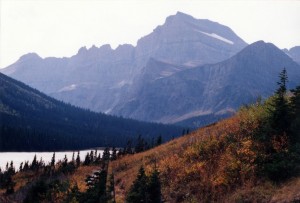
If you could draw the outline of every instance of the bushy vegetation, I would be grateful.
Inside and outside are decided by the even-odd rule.
[[[130,191],[131,186],[125,183],[134,181],[134,176],[124,175],[137,170],[141,161],[149,174],[154,159],[156,161],[162,186],[162,193],[165,200],[171,202],[217,202],[221,201],[236,202],[266,202],[271,200],[279,186],[294,177],[298,177],[300,162],[299,122],[300,86],[290,92],[286,89],[287,79],[287,73],[283,69],[278,84],[278,88],[272,97],[264,101],[258,99],[257,103],[242,107],[236,115],[223,121],[201,129],[188,135],[170,142],[165,145],[143,153],[121,159],[113,163],[116,172],[117,186],[122,191]],[[124,199],[121,193],[118,193],[120,200]]]

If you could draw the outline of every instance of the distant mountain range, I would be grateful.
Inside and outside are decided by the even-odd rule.
[[[161,77],[155,70],[173,70],[179,67],[152,60],[147,65],[144,72],[141,76],[139,89],[134,89],[128,96],[128,101],[124,100],[122,105],[116,107],[114,110],[119,115],[126,117],[136,118],[141,120],[156,121],[167,123],[175,123],[196,117],[207,117],[218,118],[224,115],[232,113],[242,105],[254,102],[259,97],[265,98],[269,96],[274,92],[280,71],[285,67],[289,75],[289,87],[294,87],[300,84],[300,66],[280,50],[272,44],[260,41],[250,45],[234,56],[229,59],[219,63],[211,65],[205,65],[181,71],[173,74],[167,77]]]
[[[204,125],[229,115],[234,112],[243,104],[247,104],[256,100],[260,96],[264,98],[271,95],[275,88],[278,74],[286,66],[290,77],[290,84],[292,88],[300,79],[299,55],[298,47],[283,52],[273,45],[260,41],[249,46],[228,27],[208,20],[199,20],[178,11],[177,15],[169,16],[163,25],[155,28],[153,32],[139,40],[136,47],[129,45],[121,45],[114,50],[108,45],[104,45],[99,48],[94,46],[89,49],[81,48],[76,55],[69,58],[47,58],[43,59],[34,53],[24,55],[15,63],[0,71],[31,86],[57,99],[94,111],[152,122],[175,123],[194,126]]]
[[[0,151],[28,151],[32,150],[37,151],[77,149],[95,147],[113,146],[120,147],[125,146],[128,140],[135,140],[140,134],[147,140],[156,139],[160,134],[165,141],[182,134],[182,128],[180,127],[158,124],[153,124],[127,119],[120,118],[99,113],[95,113],[88,110],[84,110],[56,100],[46,95],[0,73]]]

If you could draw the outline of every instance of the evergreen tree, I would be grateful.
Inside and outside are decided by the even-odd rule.
[[[16,174],[15,173],[15,168],[13,164],[13,161],[11,161],[10,166],[8,169],[8,173],[12,175]]]
[[[138,173],[137,178],[133,183],[126,197],[126,202],[130,203],[134,203],[147,202],[147,189],[148,178],[145,173],[143,166],[141,166]]]
[[[277,83],[279,86],[271,104],[268,121],[264,122],[258,131],[258,136],[265,139],[257,139],[262,141],[264,152],[260,153],[257,159],[258,173],[274,181],[279,182],[288,179],[297,173],[297,169],[300,163],[300,149],[299,144],[295,145],[297,135],[293,135],[293,125],[291,125],[292,121],[296,119],[295,114],[297,104],[295,95],[298,95],[297,90],[295,90],[294,95],[291,99],[291,104],[289,103],[287,95],[287,89],[286,85],[288,80],[286,69],[284,69],[280,74],[280,81]],[[264,156],[260,156],[261,153]]]
[[[87,153],[83,164],[86,165],[90,165],[91,162],[90,155],[91,154]]]
[[[106,147],[103,153],[103,156],[102,157],[104,161],[106,161],[110,160],[110,151],[108,147]]]
[[[94,161],[94,152],[95,151],[91,150],[90,155],[90,161],[93,165]]]
[[[98,155],[98,152],[96,148],[94,156],[94,161],[95,163]]]
[[[33,170],[38,170],[38,163],[37,158],[35,153],[35,155],[33,161],[32,161],[30,169]]]
[[[93,174],[93,176],[88,176],[86,179],[86,183],[88,188],[86,192],[83,195],[81,202],[88,202],[95,203],[102,202],[106,202],[107,198],[106,193],[106,187],[107,171],[103,169],[99,171],[98,171]]]
[[[12,194],[14,191],[14,187],[16,183],[13,181],[12,177],[15,173],[15,169],[13,165],[13,164],[12,160],[9,167],[7,162],[7,169],[4,173],[0,173],[0,188],[4,189],[6,190],[6,194]]]
[[[115,147],[113,147],[112,152],[111,159],[112,161],[117,159],[117,151]]]
[[[81,162],[80,157],[80,152],[78,151],[76,159],[76,167],[78,168],[79,167]]]
[[[280,74],[280,81],[276,83],[280,86],[279,87],[276,92],[276,94],[274,102],[274,108],[271,113],[272,117],[271,123],[271,127],[274,129],[274,133],[277,135],[283,135],[284,133],[288,133],[290,124],[290,114],[288,101],[286,95],[287,89],[286,85],[288,81],[288,78],[286,69],[284,68],[282,72]]]
[[[23,162],[21,162],[19,169],[20,172],[24,171],[23,170]]]
[[[67,154],[65,154],[62,165],[63,167],[67,167],[68,163],[68,159],[66,155]]]
[[[292,119],[293,119],[291,124],[292,142],[295,143],[295,142],[299,143],[300,141],[300,85],[293,90],[290,91],[294,94],[293,95],[291,98],[291,107]]]
[[[135,152],[138,153],[144,151],[145,147],[145,143],[143,137],[142,139],[142,135],[139,135],[137,139],[136,145],[135,148]]]
[[[152,173],[149,179],[148,188],[148,203],[161,203],[161,185],[159,177],[159,173],[156,168]]]
[[[73,152],[72,157],[71,163],[72,162],[75,166],[75,152]]]
[[[133,153],[132,148],[132,140],[128,140],[125,148],[124,149],[124,155],[128,154],[132,154]]]
[[[158,146],[162,144],[162,136],[160,134],[157,138],[156,142],[156,146]]]
[[[28,171],[29,169],[29,162],[27,161],[26,160],[23,168],[23,171]]]

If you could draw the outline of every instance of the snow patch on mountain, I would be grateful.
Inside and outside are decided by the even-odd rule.
[[[127,85],[130,85],[132,83],[126,80],[123,80],[118,83],[109,88],[110,89],[118,89],[123,87]]]
[[[233,46],[234,42],[221,36],[214,33],[209,33],[197,30],[194,31],[196,31],[211,37],[216,39],[220,40],[229,44],[232,44]]]
[[[68,86],[66,86],[64,87],[59,90],[58,92],[62,92],[71,91],[75,90],[77,87],[77,85],[76,84],[72,84]]]

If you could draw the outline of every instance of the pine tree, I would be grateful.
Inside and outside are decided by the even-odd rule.
[[[91,162],[90,155],[91,154],[87,153],[84,161],[84,165],[90,165]]]
[[[292,119],[293,119],[291,124],[292,142],[295,143],[295,142],[299,143],[300,141],[300,85],[293,90],[290,91],[294,94],[293,95],[291,98],[291,107]]]
[[[71,163],[72,162],[75,166],[75,152],[73,152],[72,157]]]
[[[27,161],[26,160],[23,168],[23,171],[28,171],[29,169],[29,162]]]
[[[286,69],[284,68],[282,72],[280,74],[280,81],[276,83],[280,86],[279,87],[276,92],[275,100],[273,105],[274,109],[271,113],[272,117],[271,125],[274,130],[275,135],[282,135],[288,133],[290,124],[290,114],[288,102],[286,95],[287,91],[287,89],[286,85],[288,81],[288,78]]]
[[[138,153],[144,151],[145,147],[145,143],[143,137],[142,139],[142,135],[139,135],[137,139],[136,145],[135,148],[135,152]]]
[[[148,178],[145,173],[143,166],[141,166],[138,173],[137,177],[130,189],[126,197],[126,202],[130,203],[134,203],[147,202],[147,188]]]
[[[125,148],[124,149],[124,155],[128,154],[132,154],[133,153],[132,150],[132,140],[128,140]]]
[[[24,171],[23,170],[23,162],[21,162],[19,169],[20,172]]]
[[[159,173],[156,168],[152,173],[149,179],[148,188],[148,203],[161,203],[161,185],[159,177]]]
[[[76,159],[76,167],[78,168],[79,167],[81,162],[80,157],[80,152],[78,151]]]
[[[82,203],[83,202],[106,202],[107,198],[106,193],[106,187],[107,171],[103,169],[99,171],[98,171],[93,174],[93,176],[87,176],[86,181],[85,179],[88,189],[83,195]]]
[[[117,151],[115,147],[113,147],[112,152],[111,159],[112,161],[117,159]]]
[[[103,153],[103,156],[102,157],[104,161],[110,160],[110,151],[108,147],[106,147]]]
[[[35,155],[33,161],[32,161],[30,169],[33,170],[38,170],[38,163],[37,158],[35,153]]]
[[[160,134],[157,138],[156,142],[156,146],[158,146],[162,144],[162,136]]]
[[[14,191],[14,187],[16,183],[13,181],[12,177],[15,173],[15,169],[13,165],[13,164],[12,160],[9,167],[8,166],[8,162],[7,165],[7,170],[2,174],[1,172],[0,177],[1,175],[0,180],[1,180],[0,184],[0,188],[6,189],[6,194],[12,194]]]
[[[90,155],[90,161],[92,165],[94,162],[94,152],[95,151],[91,150]]]

